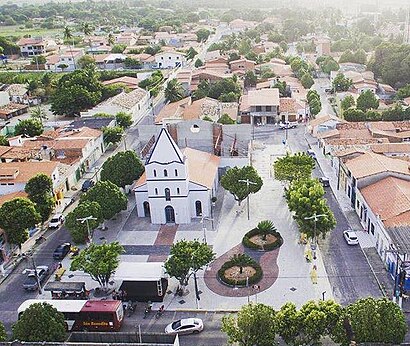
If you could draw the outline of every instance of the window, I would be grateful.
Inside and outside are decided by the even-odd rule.
[[[373,223],[371,223],[370,232],[371,230],[372,235],[374,235],[374,232],[375,228]]]
[[[171,199],[170,193],[170,189],[169,188],[165,188],[165,195],[166,201],[170,201]]]
[[[154,177],[158,176],[157,175],[156,170],[154,168],[153,173]]]
[[[272,110],[272,106],[266,106],[266,110],[267,112],[271,112]]]
[[[201,200],[200,202],[199,200],[195,202],[196,217],[197,216],[202,216],[202,205]]]
[[[175,174],[176,178],[178,175],[178,171],[179,170],[175,169]]]
[[[180,195],[180,188],[177,188],[176,190],[178,195]]]
[[[155,194],[158,195],[158,190],[159,189],[155,188]]]
[[[262,111],[262,107],[260,106],[256,106],[256,112],[261,112]]]
[[[167,177],[168,175],[168,173],[166,169],[164,171],[164,177]]]

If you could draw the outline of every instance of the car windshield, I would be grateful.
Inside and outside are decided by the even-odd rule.
[[[181,327],[181,320],[179,320],[172,323],[172,329],[175,330]]]
[[[355,240],[358,238],[354,235],[351,235],[349,236],[351,240]]]
[[[54,223],[55,222],[59,222],[59,219],[57,218],[52,218],[50,222]]]

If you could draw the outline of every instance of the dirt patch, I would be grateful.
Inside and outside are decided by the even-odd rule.
[[[225,270],[224,275],[225,277],[229,279],[238,281],[242,280],[246,280],[247,276],[249,278],[255,275],[256,271],[253,267],[249,266],[243,267],[243,270],[241,274],[240,271],[240,267],[238,266],[234,266]]]
[[[263,240],[263,236],[259,235],[252,236],[252,237],[248,239],[253,243],[262,247],[265,245],[274,243],[277,241],[277,237],[271,234],[269,234],[266,236],[266,240]]]

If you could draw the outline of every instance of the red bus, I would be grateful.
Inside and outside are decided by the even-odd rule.
[[[27,300],[21,304],[18,310],[19,317],[30,305],[37,303],[47,303],[51,305],[59,311],[64,314],[67,331],[119,331],[121,327],[124,317],[122,302],[115,300],[46,300],[30,299],[32,300]]]

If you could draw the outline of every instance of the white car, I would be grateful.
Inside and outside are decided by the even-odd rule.
[[[359,243],[359,241],[357,235],[355,231],[348,229],[350,230],[345,230],[343,233],[344,238],[348,245],[358,245]]]
[[[298,122],[297,121],[293,122],[286,121],[284,122],[280,122],[279,124],[279,128],[282,129],[287,129],[296,128],[298,126]]]
[[[175,321],[166,326],[165,331],[166,334],[174,335],[177,334],[181,335],[194,333],[195,334],[201,332],[203,329],[203,322],[201,319],[195,318],[186,318],[188,319],[183,319]]]
[[[49,229],[54,229],[58,228],[63,225],[64,221],[64,216],[61,214],[55,214],[51,219],[49,223]]]

